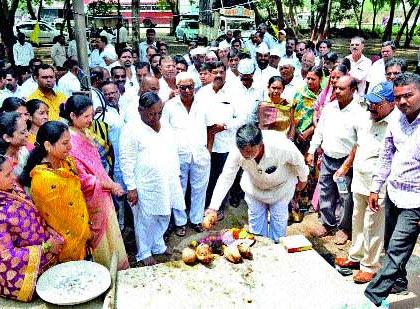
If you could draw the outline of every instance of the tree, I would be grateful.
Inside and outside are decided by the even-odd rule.
[[[395,12],[396,0],[390,0],[390,3],[389,18],[383,34],[382,41],[387,41],[391,40],[393,23],[394,16]]]
[[[139,16],[140,8],[139,10],[140,5],[140,1],[138,0],[133,0],[132,3],[133,7],[132,32],[133,30],[132,39],[134,48],[137,50],[137,54],[140,55],[140,51],[138,49],[138,45],[140,41],[140,27]]]
[[[10,62],[14,65],[13,52],[13,45],[15,42],[15,37],[13,32],[13,28],[15,21],[15,14],[20,0],[14,0],[8,1],[2,0],[0,3],[0,11],[1,15],[0,22],[0,33],[3,41],[5,45],[8,57]]]
[[[405,18],[403,23],[400,28],[397,34],[395,41],[396,46],[398,47],[400,43],[400,41],[405,29],[407,29],[406,36],[408,36],[408,23],[410,19],[412,14],[414,11],[417,5],[416,4],[412,4],[409,10],[408,14],[405,14]],[[404,9],[404,13],[405,11],[405,5],[403,5]],[[401,2],[404,3],[404,2],[405,1]]]
[[[417,12],[410,30],[408,36],[406,36],[406,41],[405,39],[404,47],[407,48],[409,47],[413,37],[415,29],[417,25],[418,20],[420,16],[420,6],[419,4]]]
[[[372,28],[372,32],[374,32],[376,24],[376,19],[378,12],[379,14],[380,9],[384,7],[385,3],[385,0],[370,0],[371,4],[372,4],[373,14]]]
[[[32,4],[32,0],[26,0],[26,4],[27,6],[28,12],[32,20],[36,20],[37,18],[37,17],[33,8]]]

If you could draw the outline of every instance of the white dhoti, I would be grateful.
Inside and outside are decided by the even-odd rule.
[[[145,213],[141,206],[138,203],[136,206],[132,207],[133,213],[137,249],[136,260],[139,261],[143,260],[153,255],[165,253],[166,247],[163,236],[168,227],[170,219],[170,215],[152,215]]]

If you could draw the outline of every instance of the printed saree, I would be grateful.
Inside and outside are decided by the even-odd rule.
[[[39,213],[36,209],[29,196],[20,187],[16,186],[14,190],[10,192],[0,191],[0,296],[25,302],[30,301],[33,295],[37,278],[48,268],[55,264],[56,258],[52,253],[44,253],[42,249],[42,244],[52,237],[63,241],[62,237],[46,226]]]

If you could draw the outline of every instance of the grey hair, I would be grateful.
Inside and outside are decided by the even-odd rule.
[[[365,39],[364,38],[359,36],[356,36],[350,39],[352,40],[349,41],[355,40],[359,40],[361,43],[362,44],[364,45],[365,43]]]
[[[408,69],[407,68],[406,60],[401,58],[396,58],[394,57],[385,63],[385,70],[386,70],[391,67],[396,66],[400,66],[402,72],[404,72]]]
[[[394,81],[394,87],[401,86],[406,86],[411,84],[415,84],[418,89],[420,89],[420,75],[414,73],[408,72],[404,72],[406,73],[399,74]]]
[[[147,109],[156,104],[160,102],[161,102],[161,100],[158,95],[152,92],[148,91],[141,95],[139,101],[139,109]]]
[[[236,137],[236,143],[238,148],[241,149],[245,148],[247,146],[254,146],[262,144],[263,140],[262,133],[260,128],[254,124],[247,124],[243,125],[237,130]]]
[[[393,51],[397,50],[396,49],[396,46],[394,41],[392,40],[388,40],[390,41],[386,41],[381,44],[381,47],[385,47],[390,46]]]

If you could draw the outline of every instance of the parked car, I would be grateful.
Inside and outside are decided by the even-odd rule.
[[[42,21],[39,22],[40,31],[39,36],[39,40],[40,44],[53,44],[53,40],[56,36],[60,35],[60,31],[56,29],[48,24]],[[18,32],[24,33],[27,40],[31,42],[31,36],[37,21],[35,20],[28,20],[30,21],[25,21],[18,24],[14,27],[14,32],[16,36]],[[64,35],[67,43],[69,37],[68,32],[63,32],[63,36]]]
[[[199,26],[199,25],[198,21],[192,20],[181,20],[177,27],[176,26],[175,35],[176,40],[181,40],[185,43],[192,40],[196,40],[198,36]]]

